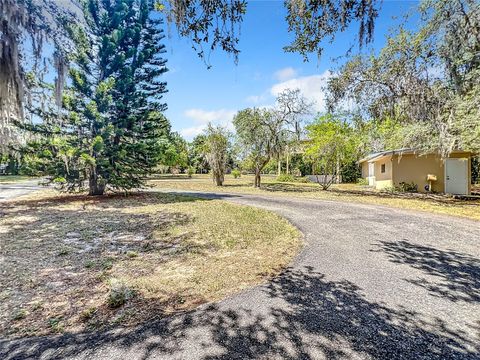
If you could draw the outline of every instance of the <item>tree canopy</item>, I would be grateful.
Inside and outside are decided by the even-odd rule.
[[[248,108],[238,112],[233,121],[235,127],[238,140],[246,158],[248,158],[252,164],[255,175],[255,187],[260,187],[261,180],[260,175],[263,168],[267,165],[271,158],[280,153],[284,148],[288,140],[288,133],[285,128],[283,121],[275,116],[271,112],[266,109],[253,108],[253,109]]]
[[[203,153],[204,153],[212,172],[212,177],[216,185],[219,186],[223,185],[226,169],[230,135],[226,129],[220,126],[216,126],[209,124],[204,132],[204,136]]]
[[[0,51],[0,62],[2,66],[0,72],[0,129],[6,137],[7,129],[11,132],[11,119],[23,119],[25,102],[24,92],[28,90],[25,64],[20,41],[26,36],[31,36],[31,43],[36,60],[43,56],[42,45],[46,41],[54,45],[55,51],[54,59],[57,75],[56,88],[58,101],[63,88],[65,68],[69,65],[63,56],[72,50],[69,27],[74,23],[83,27],[87,37],[95,32],[89,29],[99,19],[91,18],[86,19],[83,15],[86,11],[94,14],[99,7],[112,7],[116,3],[112,1],[84,0],[80,2],[69,0],[55,2],[44,0],[0,0],[0,14],[3,26],[0,30],[0,45],[9,51]],[[310,53],[321,54],[326,40],[333,41],[336,33],[344,31],[353,23],[359,22],[359,44],[367,43],[371,40],[378,11],[380,0],[321,0],[285,0],[289,30],[295,37],[293,43],[285,47],[286,51],[298,52],[307,60]],[[237,63],[240,50],[238,46],[241,24],[247,9],[247,0],[219,0],[215,1],[195,0],[155,0],[153,5],[158,12],[162,14],[167,21],[174,24],[180,35],[191,39],[193,50],[208,64],[209,53],[218,48],[232,55]],[[37,77],[41,74],[41,70],[35,66],[32,70]],[[133,0],[128,3],[130,7],[134,4]]]
[[[357,56],[347,62],[329,84],[329,106],[331,111],[339,111],[345,103],[354,104],[353,113],[366,121],[371,120],[380,123],[387,120],[402,125],[396,129],[402,133],[396,137],[403,139],[403,146],[417,148],[424,152],[433,151],[440,151],[444,156],[456,148],[474,151],[480,150],[480,142],[474,140],[471,134],[478,134],[480,122],[474,120],[479,108],[475,106],[480,81],[480,4],[472,0],[424,1],[420,7],[423,18],[423,24],[418,31],[411,31],[401,28],[389,38],[387,44],[378,55]]]
[[[84,24],[83,13],[75,2],[56,2],[45,0],[0,0],[0,21],[2,25],[0,29],[0,151],[5,151],[10,144],[18,144],[24,140],[22,134],[12,125],[16,121],[23,121],[25,117],[25,107],[32,105],[32,95],[30,85],[33,76],[42,80],[46,72],[41,60],[45,57],[44,48],[47,41],[54,45],[57,50],[53,53],[55,67],[57,71],[57,80],[54,89],[59,93],[62,87],[66,65],[64,57],[65,52],[72,50],[72,44],[64,27],[65,24],[75,21],[79,24]],[[33,58],[33,62],[28,63],[24,60]],[[28,44],[26,51],[24,44]]]
[[[360,47],[365,44],[370,43],[373,37],[375,23],[382,0],[345,0],[341,1],[335,0],[285,0],[285,5],[288,12],[287,19],[289,31],[293,33],[295,38],[291,44],[285,47],[286,51],[300,53],[306,61],[310,53],[316,53],[319,58],[322,55],[325,39],[331,43],[335,40],[337,33],[342,32],[349,28],[352,22],[358,22],[359,26],[358,35],[358,43]]]
[[[326,189],[333,183],[337,181],[337,177],[341,175],[343,169],[349,164],[357,160],[359,152],[359,137],[354,128],[346,121],[330,114],[318,117],[313,123],[307,126],[307,132],[308,140],[306,146],[305,154],[313,163],[318,182]]]
[[[69,81],[63,93],[60,107],[39,108],[35,110],[42,122],[25,126],[34,136],[25,151],[31,167],[58,183],[68,190],[83,189],[87,183],[91,195],[102,195],[106,189],[128,190],[142,185],[144,176],[148,175],[158,162],[162,147],[162,138],[168,136],[169,124],[161,112],[166,108],[161,96],[166,90],[166,84],[159,79],[166,70],[166,62],[162,57],[164,47],[161,42],[164,36],[160,21],[152,16],[154,2],[149,0],[119,0],[114,3],[90,0],[89,7],[85,9],[85,17],[92,33],[87,36],[83,27],[73,23],[67,28],[75,45],[75,52],[69,54],[70,69],[68,75]]]

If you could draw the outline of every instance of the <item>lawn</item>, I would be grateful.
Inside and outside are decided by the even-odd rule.
[[[193,191],[206,191],[240,193],[273,196],[302,197],[325,200],[352,202],[380,205],[404,209],[423,211],[434,213],[463,217],[480,221],[480,200],[461,200],[442,195],[428,194],[394,193],[376,191],[364,186],[353,184],[344,184],[334,185],[327,191],[323,191],[317,183],[289,183],[277,182],[273,176],[263,176],[261,189],[253,189],[253,177],[248,175],[235,180],[231,175],[227,175],[223,188],[214,185],[208,175],[195,175],[192,179],[178,177],[174,179],[167,176],[161,176],[151,180],[151,184],[159,189],[169,189]]]
[[[291,260],[301,246],[301,234],[285,220],[271,212],[216,200],[202,200],[190,197],[155,193],[134,194],[127,197],[114,195],[98,198],[75,195],[54,195],[53,191],[47,190],[19,200],[0,203],[0,246],[1,250],[0,295],[0,335],[10,337],[18,337],[51,333],[72,332],[110,327],[120,324],[124,326],[133,325],[181,311],[186,311],[204,303],[217,300],[278,274]]]

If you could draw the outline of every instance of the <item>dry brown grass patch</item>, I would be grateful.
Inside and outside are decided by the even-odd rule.
[[[52,196],[49,191],[21,200],[0,203],[1,288],[0,293],[0,334],[13,337],[100,328],[120,324],[135,324],[221,298],[260,281],[280,271],[298,250],[301,242],[299,232],[283,219],[270,212],[215,200],[210,201],[175,195],[147,193],[128,196],[108,196],[100,198],[81,196]]]

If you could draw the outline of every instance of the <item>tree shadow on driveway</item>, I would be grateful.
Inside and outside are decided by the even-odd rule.
[[[101,333],[79,334],[68,334],[56,337],[34,338],[0,342],[0,357],[6,359],[38,358],[57,359],[70,357],[87,358],[132,358],[145,359],[153,357],[187,359],[313,359],[322,358],[335,359],[356,357],[382,359],[478,359],[480,351],[478,339],[471,339],[480,329],[477,324],[467,333],[450,329],[446,323],[436,318],[424,318],[421,314],[402,308],[391,308],[386,305],[368,301],[357,286],[347,281],[327,281],[323,275],[307,267],[301,270],[289,270],[269,283],[233,298],[187,313],[131,329],[123,329]]]
[[[407,281],[413,284],[421,287],[427,290],[431,295],[446,298],[452,301],[462,301],[474,303],[480,302],[480,259],[469,255],[452,250],[442,250],[432,247],[415,244],[402,240],[403,241],[393,242],[383,241],[378,244],[379,250],[385,252],[393,263],[405,264],[422,271],[428,278],[408,279]]]

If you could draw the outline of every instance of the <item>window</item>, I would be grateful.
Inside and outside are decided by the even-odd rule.
[[[381,166],[381,173],[385,173],[386,171],[386,166],[387,165],[383,164]]]

